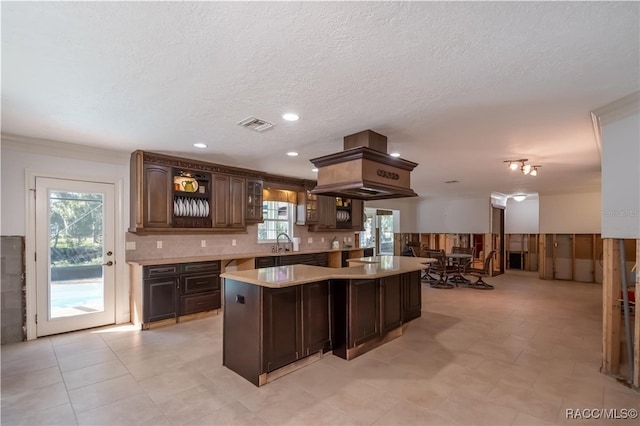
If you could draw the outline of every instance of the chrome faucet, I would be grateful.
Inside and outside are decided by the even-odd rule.
[[[279,253],[280,251],[281,250],[279,241],[282,236],[286,237],[287,240],[290,245],[292,244],[292,240],[290,238],[285,232],[281,232],[281,233],[277,235],[276,242],[276,252]],[[284,247],[282,248],[286,251],[290,251],[285,248]]]

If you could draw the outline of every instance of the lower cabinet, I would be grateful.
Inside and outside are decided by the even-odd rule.
[[[395,275],[393,276],[385,277],[380,279],[381,303],[381,314],[382,332],[385,333],[398,327],[403,323],[403,309],[402,284],[404,275]]]
[[[378,280],[373,279],[371,280],[352,280],[349,286],[349,303],[348,307],[350,318],[349,346],[354,347],[378,336],[380,332],[380,323],[379,306],[380,298],[378,288]]]
[[[421,315],[421,278],[420,271],[414,271],[416,272],[405,273],[400,276],[402,287],[402,321],[407,322],[420,317]]]
[[[331,348],[330,281],[323,281],[283,288],[267,288],[226,278],[224,291],[225,303],[223,326],[223,365],[258,386],[266,383],[266,374],[302,358]]]
[[[263,299],[264,307],[263,318],[264,352],[263,367],[264,371],[269,372],[295,361],[302,355],[302,304],[300,286],[293,286],[279,289],[265,289]]]
[[[286,255],[276,257],[276,266],[285,266],[289,265],[302,264],[316,266],[328,267],[328,253],[325,252],[321,253],[299,254]]]
[[[421,292],[420,271],[375,279],[361,280],[332,280],[331,294],[332,312],[332,346],[333,354],[345,359],[352,359],[381,343],[387,334],[400,328],[405,323],[421,316]]]
[[[304,355],[309,355],[317,352],[321,350],[324,351],[331,349],[331,328],[330,291],[330,284],[326,281],[307,284],[302,287],[303,325],[303,349]]]
[[[145,266],[143,268],[142,298],[143,302],[142,317],[143,326],[153,322],[216,309],[221,308],[220,273],[220,261],[199,262],[180,264]]]
[[[263,312],[263,348],[264,354],[263,367],[265,372],[269,372],[302,358],[322,350],[330,349],[330,328],[329,292],[330,284],[326,281],[302,285],[276,289],[265,288],[263,298],[264,307]]]
[[[177,290],[179,281],[176,275],[175,277],[156,278],[145,280],[144,287],[145,298],[143,314],[143,321],[146,323],[177,317]]]

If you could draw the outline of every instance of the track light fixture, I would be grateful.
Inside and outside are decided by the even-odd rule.
[[[509,170],[510,169],[513,171],[520,169],[521,172],[525,175],[537,176],[538,170],[541,166],[537,165],[525,164],[529,159],[519,159],[517,160],[506,160],[503,162],[508,163]]]

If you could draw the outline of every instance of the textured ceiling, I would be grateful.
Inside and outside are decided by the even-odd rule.
[[[600,184],[600,160],[589,112],[639,89],[640,75],[640,2],[559,2],[331,2],[186,2],[2,2],[2,132],[127,151],[138,149],[195,157],[213,162],[314,179],[309,159],[342,150],[342,137],[368,128],[389,137],[389,151],[399,151],[403,158],[420,163],[412,174],[412,188],[421,196],[530,192],[552,193],[595,189]],[[543,166],[536,178],[507,170],[503,159],[527,158]],[[254,133],[235,124],[250,114],[277,124],[265,133]],[[293,110],[303,117],[297,123],[284,122],[280,115]],[[210,145],[203,151],[192,147],[195,141]],[[284,155],[292,149],[301,152],[296,159]]]

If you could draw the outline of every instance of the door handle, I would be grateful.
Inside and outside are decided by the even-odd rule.
[[[112,251],[107,251],[106,255],[109,256],[111,256],[113,254]]]
[[[103,265],[107,266],[111,266],[115,263],[113,261],[109,261],[103,264]]]

